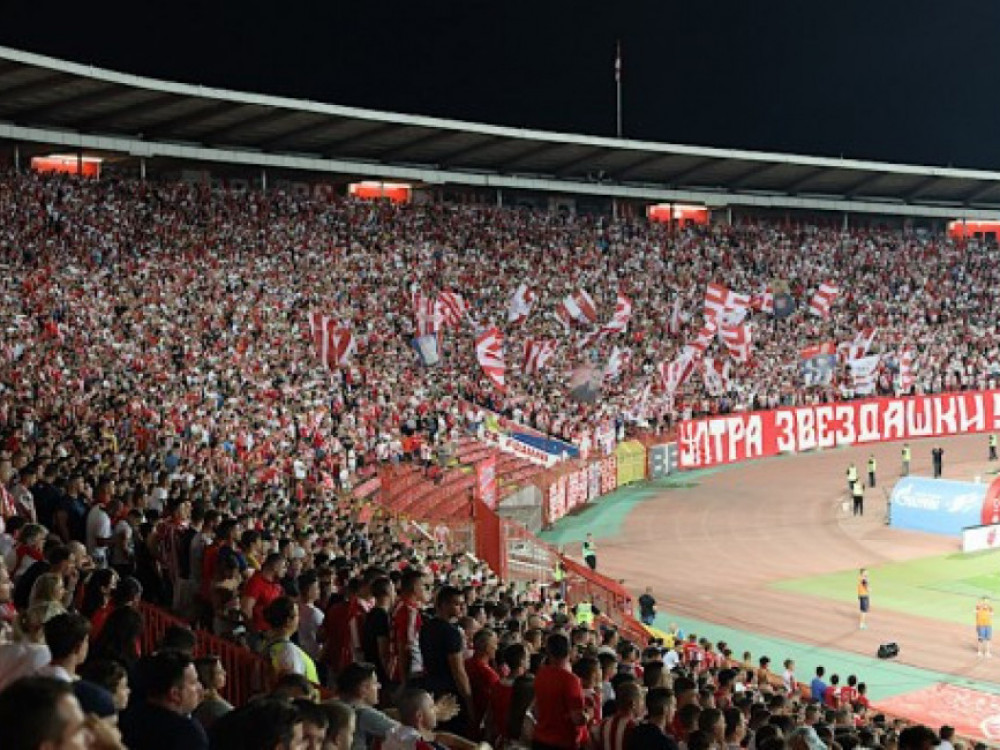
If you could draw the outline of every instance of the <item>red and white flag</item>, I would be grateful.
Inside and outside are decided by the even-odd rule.
[[[310,323],[312,338],[319,359],[330,370],[347,364],[356,347],[355,339],[351,330],[348,326],[339,324],[333,317],[314,312],[310,314]]]
[[[568,329],[574,320],[583,324],[596,322],[597,316],[597,311],[595,303],[589,294],[585,290],[580,289],[564,298],[556,307],[555,316]]]
[[[912,350],[908,349],[904,349],[899,358],[899,387],[901,392],[908,392],[915,384],[915,375],[913,374],[914,366],[914,356]]]
[[[424,296],[419,293],[414,293],[412,299],[416,329],[416,338],[436,335],[441,327],[441,311],[437,301],[433,298]]]
[[[772,288],[770,285],[765,288],[761,294],[753,296],[751,300],[751,308],[760,312],[767,314],[774,314],[774,297]]]
[[[859,395],[867,395],[874,392],[877,383],[881,358],[877,354],[859,359],[849,360],[848,365],[851,375],[853,391]]]
[[[730,325],[737,325],[743,321],[751,305],[751,299],[749,295],[733,292],[723,285],[712,282],[707,285],[704,303],[704,316],[706,320],[713,320]]]
[[[604,378],[614,380],[621,374],[623,369],[631,359],[631,351],[628,349],[621,349],[615,345],[612,351],[604,371]]]
[[[510,299],[508,310],[508,323],[518,325],[524,324],[530,314],[536,300],[536,293],[530,289],[526,283],[521,283]]]
[[[558,348],[558,344],[556,340],[547,340],[530,338],[525,341],[524,348],[524,357],[522,369],[525,374],[533,375],[539,373],[546,365]]]
[[[751,337],[750,328],[748,324],[730,326],[724,325],[719,327],[719,334],[722,341],[732,358],[738,362],[743,363],[749,362],[751,357]]]
[[[503,344],[504,337],[497,327],[490,327],[477,336],[475,342],[477,359],[483,371],[498,390],[505,391],[505,368]]]
[[[632,301],[620,292],[617,295],[616,308],[611,321],[602,328],[604,333],[623,332],[627,330],[627,327],[632,314]]]
[[[674,394],[690,376],[693,371],[698,355],[698,351],[689,346],[685,346],[673,361],[661,363],[658,367],[661,385],[667,394]]]
[[[716,335],[718,327],[714,319],[709,319],[699,331],[694,342],[689,345],[700,353],[698,354],[704,354]]]
[[[672,335],[679,335],[681,330],[681,299],[680,294],[676,294],[674,302],[671,317],[668,326],[668,332]]]
[[[730,361],[711,358],[705,358],[702,363],[704,383],[707,391],[711,397],[720,397],[726,394],[731,388]]]
[[[356,340],[353,333],[349,327],[341,325],[336,325],[328,328],[328,342],[326,354],[324,361],[330,370],[347,365],[356,348]]]
[[[441,321],[445,326],[452,327],[457,327],[465,314],[469,308],[468,304],[461,295],[453,292],[446,291],[442,291],[438,297],[436,305],[436,311]]]
[[[857,332],[853,341],[843,343],[837,348],[843,361],[849,361],[858,360],[866,356],[872,344],[876,334],[877,328],[866,328]]]
[[[818,289],[812,298],[809,305],[809,309],[811,314],[824,318],[828,318],[830,314],[830,309],[833,302],[839,293],[839,288],[831,283],[825,282],[820,284]]]

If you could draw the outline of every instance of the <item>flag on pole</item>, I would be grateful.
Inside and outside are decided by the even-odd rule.
[[[839,293],[839,288],[831,283],[825,282],[820,284],[819,288],[811,299],[809,309],[811,314],[824,318],[828,318],[830,314],[830,309],[833,302]]]
[[[475,342],[477,359],[483,371],[499,391],[505,390],[505,368],[503,346],[504,335],[495,326],[487,329],[477,336]]]
[[[530,314],[536,299],[536,293],[530,289],[526,283],[521,283],[511,297],[508,308],[508,323],[516,325],[520,325],[524,323]]]
[[[570,329],[572,320],[583,324],[596,322],[597,316],[597,311],[595,303],[589,294],[585,290],[581,289],[565,297],[556,307],[555,314],[566,329]]]
[[[445,326],[452,327],[457,327],[465,314],[469,308],[468,304],[460,294],[448,291],[444,291],[439,294],[436,305],[436,313],[440,320]]]
[[[524,357],[522,369],[525,374],[532,375],[539,373],[546,365],[558,348],[558,343],[554,340],[548,340],[529,338],[524,342]]]
[[[430,335],[436,335],[441,327],[441,310],[436,299],[425,296],[419,293],[414,293],[412,298],[417,338]]]
[[[844,360],[849,362],[854,360],[858,360],[866,356],[872,344],[876,334],[877,329],[873,327],[859,330],[851,342],[844,342],[838,347],[838,351]]]

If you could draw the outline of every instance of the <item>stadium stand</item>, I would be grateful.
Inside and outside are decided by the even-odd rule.
[[[134,690],[118,707],[128,748],[162,747],[135,723],[165,711],[192,747],[228,747],[254,712],[281,711],[258,694],[311,698],[334,693],[356,716],[354,748],[447,729],[472,746],[483,740],[515,748],[531,734],[545,747],[644,747],[627,732],[670,734],[689,748],[742,745],[755,732],[755,747],[911,747],[930,739],[869,711],[863,690],[834,689],[811,709],[796,682],[748,668],[724,646],[674,634],[657,643],[632,619],[629,591],[515,528],[517,555],[486,555],[456,530],[502,522],[476,493],[478,466],[493,461],[501,495],[560,471],[504,450],[488,425],[492,412],[579,453],[563,466],[600,462],[638,432],[667,433],[679,417],[842,399],[864,393],[928,392],[993,387],[996,370],[996,273],[989,246],[926,234],[760,223],[679,229],[626,220],[456,205],[420,206],[211,190],[203,186],[8,173],[0,176],[3,349],[0,376],[1,621],[0,680],[8,684],[50,660],[71,677],[77,667],[109,702],[124,678]],[[338,702],[319,715],[302,706],[280,720],[318,729],[317,747],[345,747]],[[92,649],[63,655],[47,625],[68,610],[87,613]],[[475,336],[501,328],[505,335],[504,386],[476,354]],[[524,373],[520,355],[528,339],[557,341],[561,352],[535,374]],[[450,325],[440,306],[421,319],[419,297],[440,300],[444,292],[460,295],[464,304]],[[426,367],[412,342],[428,324],[441,361]],[[508,312],[522,282],[536,294],[524,321],[510,321]],[[802,348],[831,341],[833,360],[804,368]],[[47,689],[28,681],[0,694],[0,716],[10,716],[22,689]],[[864,377],[850,376],[848,363],[876,354],[878,361]],[[749,345],[725,333],[737,328],[752,333]],[[397,692],[404,680],[431,693]],[[75,690],[87,708],[95,691]],[[380,711],[395,702],[399,721]]]

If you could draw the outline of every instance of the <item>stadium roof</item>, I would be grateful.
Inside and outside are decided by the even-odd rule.
[[[175,83],[119,73],[0,47],[0,139],[77,149],[284,169],[317,171],[364,177],[667,201],[943,217],[1000,218],[1000,172],[948,168],[710,148],[529,130],[383,112]]]

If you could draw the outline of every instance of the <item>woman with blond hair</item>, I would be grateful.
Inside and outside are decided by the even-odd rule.
[[[65,602],[67,591],[62,575],[55,573],[44,573],[36,580],[31,589],[29,600],[29,608],[37,604],[52,603],[59,605],[63,612],[67,611]]]
[[[12,640],[8,643],[0,643],[0,690],[21,677],[32,675],[39,669],[49,664],[51,660],[51,654],[44,640],[44,625],[48,620],[65,611],[61,606],[51,602],[33,605],[20,614],[15,621]]]

